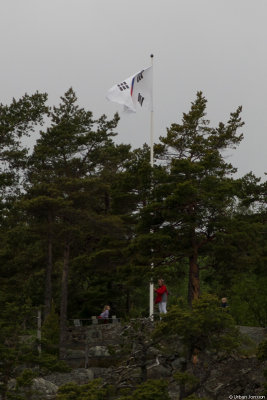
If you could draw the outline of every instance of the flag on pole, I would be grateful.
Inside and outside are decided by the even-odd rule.
[[[143,70],[142,70],[110,88],[107,93],[106,98],[111,101],[116,102],[123,105],[126,112],[135,112],[139,109],[145,108],[151,111],[153,109],[152,100],[152,67],[149,67]]]

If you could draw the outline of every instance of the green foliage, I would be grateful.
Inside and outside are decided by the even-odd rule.
[[[261,279],[255,274],[250,273],[249,275],[240,275],[231,288],[231,314],[239,325],[261,326],[264,327],[267,325],[267,277],[262,277]]]
[[[56,400],[126,400],[153,400],[159,397],[168,400],[170,399],[167,389],[168,389],[168,383],[163,380],[149,380],[137,386],[136,389],[131,392],[126,389],[122,389],[117,395],[113,386],[104,386],[100,379],[96,379],[85,385],[68,384],[60,387],[57,395]]]
[[[110,395],[114,392],[111,387],[104,387],[102,383],[101,379],[96,379],[85,385],[78,385],[70,383],[60,387],[56,396],[56,400],[107,400],[111,399]]]
[[[45,353],[41,353],[41,355],[33,359],[34,363],[38,365],[43,372],[43,373],[47,374],[53,372],[70,372],[71,368],[63,361],[59,360],[57,356],[50,354]]]
[[[177,371],[173,376],[176,381],[181,385],[188,385],[189,387],[190,388],[195,385],[199,383],[199,379],[198,379],[193,375],[187,372],[183,372]]]
[[[39,399],[41,394],[35,390],[32,389],[32,386],[33,380],[37,375],[33,370],[29,369],[25,369],[16,379],[16,386],[12,391],[12,389],[8,391],[7,395],[7,399],[10,400],[29,400],[38,398]]]
[[[46,317],[42,326],[42,347],[45,352],[51,354],[58,355],[59,337],[59,319],[58,315],[55,311],[55,308],[53,302],[50,314]]]
[[[223,312],[219,306],[219,302],[216,297],[206,294],[193,302],[192,309],[188,307],[179,305],[172,306],[166,315],[164,315],[162,320],[155,329],[155,337],[174,334],[178,335],[180,339],[186,346],[188,353],[188,357],[190,358],[194,350],[202,351],[208,349],[218,352],[219,351],[228,353],[237,348],[239,341],[239,333],[235,325],[233,318],[227,313]]]
[[[266,383],[265,381],[264,388],[265,390],[263,394],[264,395],[266,396],[267,394],[267,370],[264,371],[264,376],[266,379]]]
[[[0,104],[0,154],[2,163],[0,170],[0,193],[8,198],[11,192],[16,193],[16,189],[18,189],[22,172],[26,162],[27,149],[22,146],[21,138],[29,135],[38,124],[42,124],[43,122],[44,115],[48,113],[48,108],[45,104],[47,98],[47,94],[36,93],[32,95],[25,94],[21,99],[13,99],[10,105],[6,105]]]
[[[264,361],[267,360],[267,340],[265,340],[259,344],[257,353],[257,357],[260,361]]]
[[[28,387],[32,385],[33,379],[38,375],[35,373],[30,369],[25,369],[20,376],[18,376],[16,380],[17,384],[16,386],[19,387]]]
[[[34,357],[35,345],[35,338],[25,332],[25,322],[29,316],[29,314],[32,315],[33,311],[29,304],[18,305],[15,301],[11,302],[7,301],[8,297],[3,291],[0,291],[0,306],[1,310],[0,327],[0,361],[1,359],[0,368],[0,394],[6,394],[8,380],[14,376],[15,367],[24,364],[25,361]]]
[[[148,380],[144,383],[143,383],[136,388],[132,393],[127,395],[118,397],[118,400],[154,400],[158,398],[163,398],[161,399],[169,400],[170,398],[168,394],[168,382],[163,380]]]
[[[179,383],[180,387],[184,393],[188,393],[196,391],[196,390],[200,383],[200,381],[197,377],[192,374],[191,373],[178,371],[173,376],[174,379]]]

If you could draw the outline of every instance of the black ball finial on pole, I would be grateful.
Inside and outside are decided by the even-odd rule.
[[[151,54],[150,57],[153,58],[154,56],[155,55]]]

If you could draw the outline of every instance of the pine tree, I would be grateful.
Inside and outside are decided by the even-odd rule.
[[[64,343],[66,330],[67,314],[69,273],[71,260],[80,255],[79,250],[87,244],[87,251],[97,245],[99,238],[107,232],[119,228],[120,220],[115,218],[111,218],[109,214],[109,185],[105,179],[106,171],[111,168],[112,160],[123,148],[117,149],[112,140],[114,134],[113,129],[117,126],[118,118],[116,114],[111,122],[104,116],[94,121],[91,112],[84,110],[77,105],[77,99],[73,90],[69,89],[61,99],[59,107],[54,107],[50,114],[51,125],[45,132],[41,132],[41,137],[37,142],[31,159],[28,177],[30,182],[27,192],[27,202],[26,207],[38,216],[40,222],[47,225],[47,244],[48,252],[46,274],[46,288],[45,292],[46,310],[49,311],[51,303],[51,279],[53,252],[55,246],[61,250],[62,278],[61,287],[60,326],[61,344]]]
[[[216,129],[209,126],[209,121],[205,119],[206,100],[200,91],[188,114],[183,114],[182,124],[172,124],[167,132],[167,136],[160,138],[161,144],[155,146],[156,158],[158,163],[165,166],[165,172],[160,181],[154,183],[153,200],[143,211],[140,230],[147,234],[143,238],[151,243],[148,248],[154,248],[153,258],[156,265],[167,259],[181,260],[187,257],[189,265],[189,275],[188,298],[190,303],[200,295],[199,263],[199,255],[204,255],[210,243],[214,242],[218,233],[224,230],[226,221],[232,213],[238,193],[238,184],[232,175],[237,171],[231,164],[226,162],[223,157],[223,152],[227,149],[236,147],[242,139],[242,134],[238,134],[238,130],[243,124],[240,117],[241,107],[231,114],[229,120],[226,124],[220,123]]]
[[[25,165],[27,150],[22,144],[21,138],[28,136],[34,131],[36,126],[42,124],[44,115],[48,113],[48,108],[45,104],[47,98],[47,94],[42,94],[37,92],[31,96],[26,94],[18,100],[13,99],[10,105],[6,105],[0,104],[0,156],[1,160],[0,183],[0,190],[1,196],[17,193],[15,190],[20,182],[22,169]]]

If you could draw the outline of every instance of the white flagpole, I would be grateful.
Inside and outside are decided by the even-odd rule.
[[[153,59],[154,55],[152,53],[151,55],[151,62],[152,80],[151,99],[151,104],[150,123],[150,162],[152,169],[154,165],[154,148],[153,150],[154,144],[154,113],[153,94]]]
[[[151,63],[152,79],[152,84],[151,103],[150,124],[150,164],[153,169],[154,163],[154,115],[153,94],[153,59],[154,55],[152,54],[150,55],[151,59]],[[150,283],[149,294],[149,315],[152,320],[153,320],[154,308],[154,285],[152,279]],[[154,267],[153,262],[151,264],[151,270]]]

